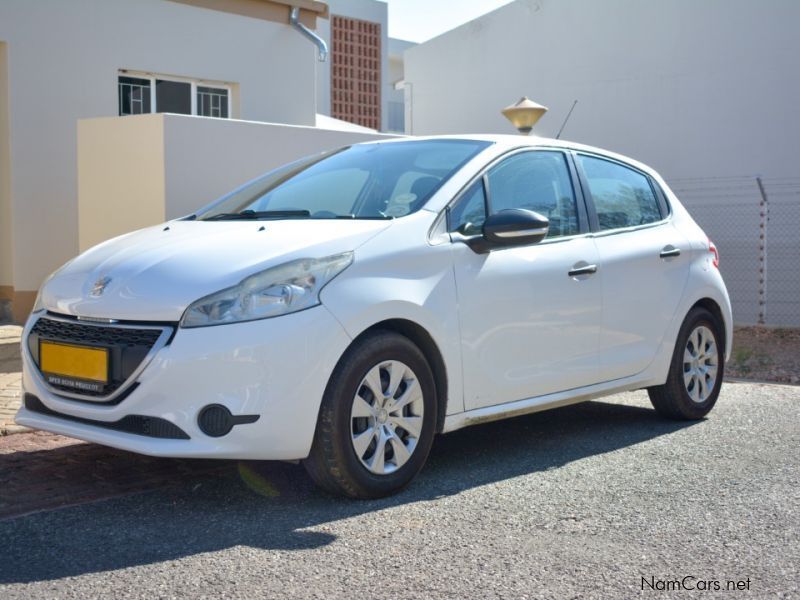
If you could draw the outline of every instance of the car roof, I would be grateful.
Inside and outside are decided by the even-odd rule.
[[[454,134],[456,135],[400,136],[388,139],[363,142],[363,144],[388,143],[399,143],[417,141],[442,140],[470,140],[488,142],[492,143],[497,153],[502,153],[509,150],[528,147],[562,148],[596,154],[626,163],[641,170],[657,175],[651,167],[627,156],[597,147],[570,141],[533,135],[528,136],[508,134]]]

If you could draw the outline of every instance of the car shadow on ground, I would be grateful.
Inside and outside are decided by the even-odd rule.
[[[4,545],[0,569],[0,584],[42,581],[162,562],[238,546],[278,550],[310,549],[329,545],[337,538],[317,526],[376,511],[451,496],[478,486],[556,468],[575,461],[628,447],[692,426],[687,422],[661,420],[652,409],[604,402],[592,402],[474,427],[438,437],[426,467],[407,489],[393,497],[372,501],[356,501],[332,497],[314,488],[300,465],[226,461],[212,471],[200,469],[193,478],[183,474],[177,484],[146,494],[138,494],[0,521],[0,544]],[[139,456],[120,453],[136,461]]]

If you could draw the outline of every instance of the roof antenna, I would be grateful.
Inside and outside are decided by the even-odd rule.
[[[555,139],[560,139],[560,136],[564,129],[564,128],[568,121],[575,107],[578,102],[577,98],[573,104],[569,111],[556,136]]]

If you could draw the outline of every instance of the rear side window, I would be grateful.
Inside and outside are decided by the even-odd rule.
[[[614,162],[590,156],[578,154],[577,159],[582,167],[588,184],[590,194],[593,201],[601,231],[642,225],[659,221],[662,217],[659,208],[658,201],[648,178],[642,173]]]

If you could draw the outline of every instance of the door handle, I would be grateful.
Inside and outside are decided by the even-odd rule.
[[[663,248],[659,255],[661,259],[676,257],[681,254],[681,250],[671,245],[668,245]]]
[[[568,273],[568,277],[574,277],[582,275],[589,275],[594,274],[597,270],[597,265],[591,264],[586,264],[582,266],[577,266],[581,263],[577,263]]]

